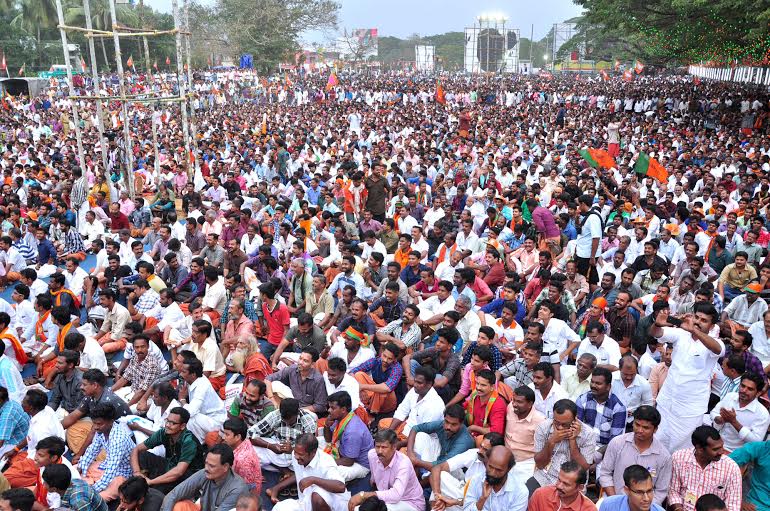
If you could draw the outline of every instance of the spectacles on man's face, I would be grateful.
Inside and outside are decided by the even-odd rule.
[[[643,497],[648,496],[650,497],[654,496],[654,488],[651,488],[647,490],[640,490],[629,488],[627,487],[629,491],[638,496]]]

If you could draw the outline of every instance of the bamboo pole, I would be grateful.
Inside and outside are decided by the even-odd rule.
[[[177,60],[177,81],[180,97],[186,97],[186,81],[184,78],[182,56],[182,44],[181,35],[178,30],[175,37]],[[188,124],[187,101],[181,102],[181,111],[185,153],[185,163],[189,163],[190,151],[189,129]],[[180,28],[182,24],[179,9],[178,0],[172,0],[172,8],[175,28]],[[190,178],[189,165],[188,166],[188,178]]]
[[[62,22],[56,26],[60,29],[75,31],[84,33],[84,36],[89,38],[104,37],[113,37],[116,35],[119,37],[135,37],[176,34],[179,30],[175,28],[166,30],[157,30],[138,32],[125,32],[119,30],[127,30],[122,27],[118,27],[112,31],[106,31],[97,29],[80,27],[67,25]],[[136,29],[128,29],[132,31]]]
[[[160,173],[159,150],[157,127],[155,122],[156,114],[156,102],[151,102],[151,128],[154,152],[154,171],[158,183],[160,183]],[[150,78],[152,74],[149,51],[149,47],[147,37],[143,37],[143,42],[145,57],[145,62],[147,73],[148,82],[150,82]]]
[[[129,196],[134,200],[135,194],[133,175],[133,159],[132,146],[129,128],[129,123],[125,83],[120,44],[120,40],[115,29],[117,26],[117,18],[114,0],[108,0],[113,31],[113,39],[115,50],[120,93],[123,98],[121,102],[121,106],[123,115],[123,127],[125,159],[125,177]]]
[[[200,166],[199,158],[197,156],[198,143],[197,142],[197,131],[196,114],[194,106],[194,95],[191,90],[187,97],[190,98],[191,123],[192,149],[194,157],[193,163],[195,175],[199,172]],[[187,65],[188,69],[188,82],[191,88],[193,83],[192,74],[190,43],[189,16],[189,0],[184,0],[184,35]]]
[[[85,155],[83,147],[82,136],[80,129],[80,118],[76,101],[72,101],[71,106],[75,128],[76,139],[79,162],[84,173],[86,169]],[[64,54],[67,78],[67,83],[69,91],[69,95],[74,95],[74,87],[72,79],[72,72],[66,32],[63,28],[60,28],[60,33]],[[60,24],[64,24],[64,17],[62,4],[62,0],[56,0],[57,13]]]
[[[101,102],[96,101],[96,108],[97,125],[99,136],[101,151],[101,158],[104,172],[106,173],[108,165],[107,152],[108,145],[104,135],[103,111]],[[96,54],[94,40],[89,38],[88,41],[89,53],[91,61],[91,71],[95,94],[98,94],[100,83],[97,66]],[[86,27],[90,29],[92,26],[90,7],[90,0],[83,0]]]

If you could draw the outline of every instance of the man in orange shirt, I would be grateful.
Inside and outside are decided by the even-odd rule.
[[[597,511],[596,505],[583,494],[588,474],[577,462],[570,460],[562,463],[556,484],[538,488],[532,495],[529,502],[528,511],[552,511],[556,509],[567,511]]]

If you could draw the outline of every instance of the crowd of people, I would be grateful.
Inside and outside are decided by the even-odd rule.
[[[0,510],[146,511],[236,510],[316,511],[577,510],[770,511],[769,375],[770,371],[770,232],[770,104],[766,90],[676,76],[638,77],[632,82],[572,77],[442,75],[445,96],[437,98],[435,76],[343,73],[332,88],[320,74],[260,79],[252,71],[196,72],[191,103],[198,126],[187,154],[178,108],[132,106],[126,119],[115,102],[104,101],[105,144],[100,141],[94,102],[79,101],[79,126],[73,120],[71,101],[56,82],[39,97],[5,98],[0,113],[2,188],[0,195],[0,284],[9,299],[0,299]],[[131,93],[174,94],[174,76],[128,76]],[[657,180],[637,171],[642,153],[658,161],[668,175]],[[81,94],[110,94],[114,76],[99,82],[79,81]],[[578,151],[604,149],[614,164],[594,167]],[[133,141],[126,147],[119,132],[127,123]]]

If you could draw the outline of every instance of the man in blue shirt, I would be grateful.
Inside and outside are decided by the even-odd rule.
[[[428,471],[435,465],[439,465],[448,459],[475,447],[475,443],[464,424],[464,410],[459,404],[449,406],[445,409],[443,421],[433,421],[415,425],[410,431],[407,442],[407,455],[412,462],[414,466]]]
[[[625,469],[623,474],[625,495],[617,495],[605,497],[598,511],[665,511],[662,507],[653,502],[655,490],[650,472],[645,468],[639,465],[631,465]]]

